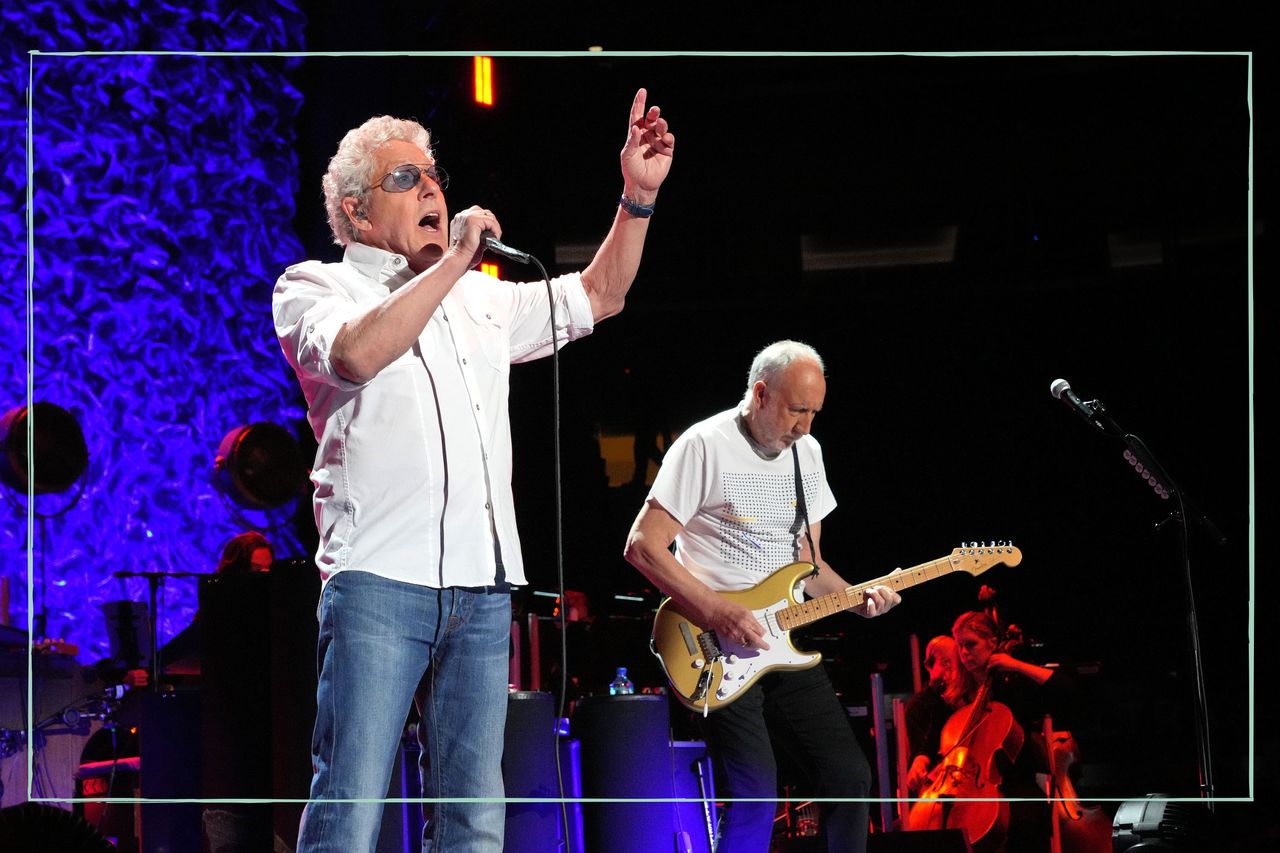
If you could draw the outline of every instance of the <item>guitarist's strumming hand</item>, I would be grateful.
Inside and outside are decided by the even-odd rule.
[[[764,640],[764,629],[751,609],[718,594],[699,580],[674,558],[669,547],[683,526],[659,504],[650,500],[640,511],[629,534],[624,557],[660,589],[679,603],[680,607],[703,628],[714,632],[719,641],[745,648],[768,650],[770,645]]]
[[[767,650],[771,647],[764,639],[765,632],[754,612],[746,607],[721,597],[716,596],[714,608],[708,611],[707,625],[722,643],[728,642],[746,648]]]

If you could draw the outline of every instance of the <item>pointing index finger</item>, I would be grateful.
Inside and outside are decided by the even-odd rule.
[[[637,90],[630,112],[630,125],[643,126],[645,115],[645,104],[647,96],[646,88],[642,87]]]

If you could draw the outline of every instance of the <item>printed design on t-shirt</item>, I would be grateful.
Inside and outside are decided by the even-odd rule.
[[[794,474],[724,473],[721,478],[724,501],[719,517],[720,558],[728,565],[762,575],[767,575],[796,559],[798,552],[796,495]],[[820,479],[818,472],[802,475],[806,501],[811,519],[813,505],[817,498]]]

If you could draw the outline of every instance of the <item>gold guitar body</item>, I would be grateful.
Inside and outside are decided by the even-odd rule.
[[[765,640],[771,647],[767,650],[743,647],[702,628],[687,618],[669,598],[657,610],[650,648],[661,660],[674,693],[685,706],[695,711],[714,710],[727,704],[752,685],[766,672],[773,669],[798,670],[817,665],[821,659],[821,654],[800,652],[790,642],[790,631],[779,626],[775,613],[800,602],[794,591],[798,581],[813,574],[817,568],[811,563],[797,562],[777,570],[759,584],[746,590],[718,594],[753,611],[765,629]]]

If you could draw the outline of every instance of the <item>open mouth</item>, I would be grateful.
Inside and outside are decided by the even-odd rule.
[[[419,227],[427,228],[434,231],[438,231],[440,216],[438,213],[430,213],[421,218],[418,223]]]

